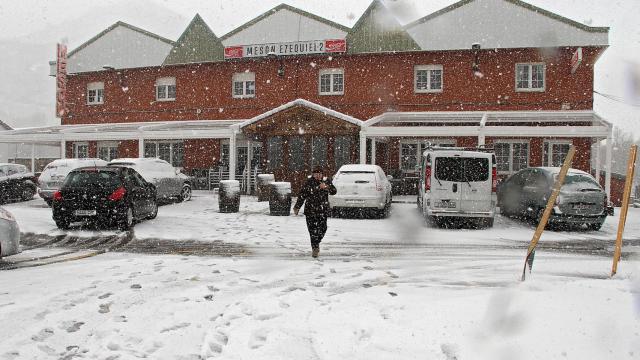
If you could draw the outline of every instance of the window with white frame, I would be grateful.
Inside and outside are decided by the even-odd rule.
[[[515,140],[501,140],[494,142],[494,151],[496,156],[497,168],[498,172],[507,174],[514,173],[529,166],[529,144],[527,141]]]
[[[545,91],[545,65],[542,63],[520,63],[516,65],[516,91]]]
[[[118,158],[118,142],[98,142],[97,149],[98,158],[108,161]]]
[[[73,146],[73,157],[76,158],[81,159],[90,157],[89,156],[89,150],[88,143],[81,142],[79,143],[74,143]]]
[[[156,101],[174,101],[176,98],[176,77],[164,77],[156,79],[156,83],[155,87],[156,91]]]
[[[418,65],[414,67],[414,90],[416,93],[441,92],[443,88],[443,65]]]
[[[92,82],[87,85],[87,104],[92,105],[99,104],[103,104],[104,100],[104,82]]]
[[[413,172],[417,171],[417,167],[421,158],[421,154],[430,146],[443,147],[452,147],[456,146],[456,139],[421,139],[419,140],[406,140],[401,142],[400,147],[400,162],[401,170],[405,172]]]
[[[543,157],[543,166],[548,166],[557,167],[562,166],[571,146],[571,141],[567,140],[549,140],[544,142]]]
[[[251,72],[245,72],[241,73],[237,73],[233,74],[232,80],[233,86],[233,92],[232,94],[234,98],[251,98],[255,97],[256,92],[255,83],[255,73]]]
[[[321,69],[319,73],[319,95],[344,95],[344,69],[340,68],[333,68],[331,69]]]
[[[184,156],[184,145],[182,141],[161,141],[157,142],[144,142],[144,156],[150,158],[159,158],[166,161],[175,167],[183,168]]]

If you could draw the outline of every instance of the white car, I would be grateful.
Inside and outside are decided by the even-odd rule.
[[[373,209],[382,217],[388,216],[390,210],[392,199],[391,183],[380,166],[376,165],[354,164],[349,165],[343,165],[334,176],[333,183],[337,191],[336,195],[329,196],[329,203],[333,214],[339,213],[343,210],[352,209]]]
[[[86,158],[82,159],[71,158],[67,159],[58,159],[48,164],[38,178],[39,187],[38,194],[50,207],[53,200],[53,194],[60,189],[61,186],[67,175],[73,170],[77,168],[91,166],[107,166],[107,161],[97,158]]]
[[[424,152],[421,161],[421,174],[417,202],[418,206],[428,223],[440,224],[440,220],[463,219],[476,222],[479,227],[493,227],[496,203],[497,170],[495,156],[492,152],[471,151],[461,148],[430,148]]]
[[[146,181],[156,185],[157,197],[158,200],[170,200],[187,201],[191,199],[192,193],[192,189],[189,177],[181,173],[179,169],[175,168],[166,161],[156,158],[122,158],[109,161],[109,166],[124,166],[132,168],[138,172]]]
[[[0,259],[4,256],[16,254],[19,252],[20,233],[18,225],[12,214],[4,208],[0,207]]]

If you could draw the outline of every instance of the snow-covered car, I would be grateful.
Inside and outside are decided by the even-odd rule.
[[[584,225],[593,230],[599,230],[610,210],[607,195],[595,179],[589,174],[583,171],[575,169],[570,169],[561,188],[549,220],[551,226],[567,227],[571,225]],[[498,195],[498,204],[502,214],[514,217],[523,217],[537,222],[541,217],[560,171],[560,167],[534,167],[522,170],[508,178],[501,186]]]
[[[34,174],[29,171],[26,166],[18,164],[4,163],[0,163],[0,204],[12,200],[19,200],[26,201],[32,199],[37,190],[36,180]]]
[[[19,252],[20,231],[17,222],[11,213],[7,210],[1,207],[0,208],[0,260],[3,256],[7,256],[15,254]]]
[[[107,161],[96,158],[87,158],[81,159],[72,158],[68,159],[58,159],[48,164],[38,178],[39,187],[38,194],[50,207],[53,200],[53,194],[59,190],[67,175],[73,170],[81,167],[94,166],[103,166],[107,165]]]
[[[179,169],[175,168],[166,161],[156,158],[119,158],[109,162],[108,166],[126,166],[134,169],[147,181],[156,186],[158,200],[170,200],[187,201],[191,199],[192,189],[189,177],[181,173]]]
[[[333,179],[333,183],[337,191],[336,195],[329,196],[329,203],[333,213],[337,215],[344,210],[351,209],[373,209],[382,217],[388,216],[390,210],[392,199],[391,183],[380,166],[376,165],[354,164],[344,165],[338,170]]]

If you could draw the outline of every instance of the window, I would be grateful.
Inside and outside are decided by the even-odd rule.
[[[255,73],[251,72],[244,72],[242,73],[235,73],[232,79],[233,85],[233,89],[232,96],[235,98],[251,98],[255,97]]]
[[[118,157],[118,142],[99,142],[97,148],[98,158],[102,159],[106,161],[110,161]]]
[[[184,144],[180,141],[174,141],[170,142],[144,142],[144,156],[150,158],[159,158],[166,161],[175,167],[183,168],[184,156]]]
[[[514,173],[529,166],[529,144],[525,141],[503,141],[502,140],[494,142],[494,149],[496,157],[498,173]]]
[[[324,69],[320,70],[319,77],[319,95],[344,95],[344,70],[340,68],[335,68],[333,69]]]
[[[280,136],[276,136],[268,138],[268,165],[269,169],[276,169],[282,166],[283,148],[283,138]]]
[[[343,165],[351,163],[351,138],[348,136],[336,136],[334,142],[334,154],[335,166],[337,170]]]
[[[323,168],[327,166],[327,137],[315,136],[312,139],[312,157],[311,162],[312,160],[311,167],[313,168],[317,166],[323,167]]]
[[[296,171],[301,171],[305,169],[305,140],[303,137],[297,136],[289,138],[288,143],[289,148],[288,153],[290,154],[288,168],[289,166],[289,170]]]
[[[87,104],[92,105],[99,104],[103,104],[104,100],[104,82],[94,82],[87,85]]]
[[[175,77],[166,77],[162,78],[158,78],[156,81],[156,101],[174,101],[176,98],[176,81]]]
[[[74,143],[73,146],[73,157],[81,159],[90,157],[89,156],[88,145],[87,143]]]
[[[421,155],[429,146],[449,147],[453,147],[457,144],[454,139],[433,139],[429,140],[402,141],[401,145],[400,152],[400,158],[401,170],[405,172],[413,172],[417,171],[418,159],[420,159]]]
[[[567,141],[557,140],[553,141],[545,141],[544,145],[543,158],[543,166],[548,166],[557,167],[562,166],[565,159],[569,151],[571,145],[571,141]]]
[[[540,63],[541,64],[516,64],[516,91],[545,91],[545,65]]]
[[[442,92],[443,84],[442,78],[443,74],[443,69],[442,65],[419,65],[414,67],[414,77],[415,81],[414,86],[414,91],[417,93]]]

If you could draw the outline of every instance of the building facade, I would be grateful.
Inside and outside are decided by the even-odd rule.
[[[427,144],[471,147],[492,145],[497,157],[499,174],[506,176],[528,166],[559,166],[572,144],[578,150],[573,167],[600,175],[600,169],[591,169],[592,158],[600,157],[599,150],[592,152],[593,144],[611,136],[611,125],[593,112],[594,65],[608,46],[608,28],[588,27],[518,0],[465,0],[402,26],[381,1],[374,0],[351,29],[288,5],[281,5],[218,38],[198,14],[176,42],[119,22],[68,54],[65,114],[59,127],[11,131],[0,139],[59,142],[62,157],[160,157],[193,174],[212,174],[241,179],[248,188],[257,173],[274,173],[278,181],[291,181],[295,192],[313,166],[320,165],[332,173],[344,163],[376,163],[398,179],[416,179],[420,154]],[[604,182],[610,187],[609,171]]]

